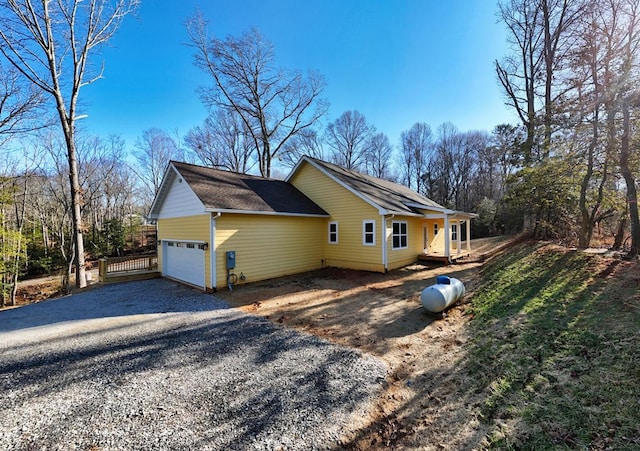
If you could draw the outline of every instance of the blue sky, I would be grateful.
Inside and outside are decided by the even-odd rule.
[[[503,25],[496,22],[496,0],[296,0],[213,0],[143,0],[137,16],[128,18],[102,54],[105,64],[104,79],[82,89],[80,114],[89,115],[79,124],[90,133],[102,135],[120,134],[132,145],[145,129],[155,127],[186,134],[189,129],[202,123],[207,113],[196,93],[197,87],[211,84],[209,79],[192,65],[193,51],[189,46],[184,22],[198,7],[210,21],[210,30],[218,36],[237,35],[253,26],[274,43],[278,65],[294,69],[315,69],[325,76],[327,85],[324,96],[331,104],[325,124],[347,110],[357,109],[397,146],[401,132],[417,122],[427,122],[434,130],[443,122],[450,121],[463,131],[481,129],[490,131],[495,125],[505,122],[515,123],[515,115],[506,107],[494,73],[493,61],[506,53]]]

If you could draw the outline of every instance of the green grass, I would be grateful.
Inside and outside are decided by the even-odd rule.
[[[472,339],[466,368],[469,378],[468,397],[475,400],[480,419],[491,431],[487,437],[489,449],[606,449],[623,450],[640,449],[640,265],[574,252],[565,252],[555,246],[529,243],[518,246],[506,255],[488,264],[483,271],[483,286],[472,299]]]

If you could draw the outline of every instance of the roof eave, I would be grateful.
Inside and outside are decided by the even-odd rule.
[[[169,190],[170,185],[174,178],[169,176],[173,173],[174,177],[180,173],[175,167],[171,161],[170,161],[167,166],[164,173],[160,187],[157,192],[155,196],[149,211],[148,217],[152,219],[158,219],[160,206],[166,197]],[[169,171],[173,170],[173,172]]]
[[[425,216],[421,214],[404,211],[397,211],[385,210],[380,212],[380,214],[384,216],[390,216],[388,215],[399,216],[420,217],[421,217]]]
[[[328,214],[296,213],[288,212],[264,211],[244,210],[234,209],[206,208],[205,211],[211,213],[239,214],[259,215],[272,216],[287,216],[300,217],[323,218],[327,218],[331,216]]]
[[[439,205],[432,206],[432,205],[423,204],[415,202],[404,202],[402,203],[408,207],[423,210],[431,210],[444,212],[452,210],[450,210],[446,208]]]

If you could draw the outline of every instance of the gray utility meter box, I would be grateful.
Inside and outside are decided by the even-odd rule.
[[[227,269],[235,269],[236,255],[235,251],[227,251],[226,254],[226,265]]]

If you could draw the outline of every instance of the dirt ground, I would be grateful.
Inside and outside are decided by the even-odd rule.
[[[471,406],[462,406],[456,395],[456,367],[464,356],[469,317],[465,304],[479,284],[482,248],[493,248],[489,242],[476,251],[474,261],[447,266],[436,264],[428,266],[418,264],[384,274],[344,270],[331,268],[265,282],[239,286],[232,292],[219,292],[219,296],[243,310],[263,316],[284,326],[304,331],[381,358],[389,367],[388,387],[369,421],[369,426],[354,437],[346,447],[355,450],[400,448],[405,449],[472,449],[481,442],[485,434]],[[448,275],[463,281],[467,293],[457,305],[449,310],[444,318],[433,317],[421,306],[420,295],[424,288],[434,283],[437,275]]]
[[[48,299],[57,297],[65,294],[62,275],[52,275],[19,281],[16,297],[16,307],[39,302],[44,301]],[[98,269],[91,269],[87,272],[91,274],[88,285],[98,285]],[[74,292],[75,277],[72,275],[70,285],[67,289],[68,292]],[[9,305],[4,308],[12,308]]]

